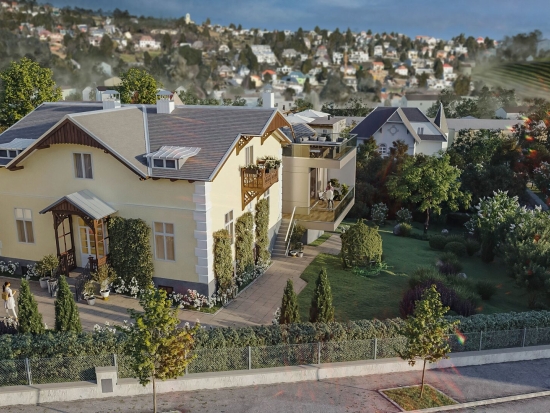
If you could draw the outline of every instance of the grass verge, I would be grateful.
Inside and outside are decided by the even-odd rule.
[[[447,396],[428,385],[425,385],[423,397],[420,399],[420,392],[421,386],[412,386],[394,389],[385,390],[381,391],[385,396],[400,406],[406,411],[430,408],[439,407],[457,404],[456,402]]]
[[[308,245],[311,246],[317,247],[321,245],[327,240],[328,240],[333,233],[327,232],[326,232],[317,239]]]

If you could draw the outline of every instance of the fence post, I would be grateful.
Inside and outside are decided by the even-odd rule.
[[[525,347],[526,337],[526,333],[527,329],[525,326],[524,329],[523,336],[522,347]]]
[[[375,336],[374,341],[374,360],[378,359],[377,358],[377,339]]]
[[[480,352],[482,349],[482,343],[483,331],[481,331],[480,334],[479,350]]]
[[[113,359],[114,365],[117,369],[118,372],[118,363],[117,356],[114,352],[113,355]]]
[[[252,359],[251,354],[252,356],[251,347],[252,346],[248,346],[248,369],[251,370],[252,368]]]
[[[27,377],[28,385],[32,385],[32,379],[29,360],[28,358],[25,358],[25,365]]]
[[[317,356],[318,362],[317,364],[321,365],[321,342],[316,343],[318,344],[318,352]]]

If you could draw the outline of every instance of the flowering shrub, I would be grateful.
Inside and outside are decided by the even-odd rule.
[[[379,203],[372,206],[371,213],[372,220],[378,224],[380,226],[384,224],[388,214],[389,209],[388,208],[385,203]]]
[[[31,277],[39,277],[40,275],[40,273],[36,264],[29,264],[27,267],[27,272],[25,276],[24,277],[27,281],[30,280]]]
[[[179,308],[190,308],[194,309],[199,310],[203,307],[211,308],[215,306],[217,299],[215,295],[210,298],[206,296],[199,293],[195,290],[188,289],[185,294],[175,293],[170,294],[169,298],[173,301],[174,305]]]
[[[533,170],[533,179],[538,189],[546,196],[550,197],[550,164],[547,162],[541,162],[540,166]]]
[[[129,285],[127,286],[122,278],[118,278],[113,282],[113,286],[115,293],[120,294],[127,293],[134,298],[137,298],[140,291],[140,288],[138,282],[135,277],[132,277]]]
[[[405,223],[410,224],[412,220],[412,213],[408,209],[402,208],[396,213],[398,223]]]
[[[274,313],[273,316],[274,317],[272,321],[272,325],[279,325],[279,320],[281,313],[281,309],[279,306]]]
[[[7,265],[4,261],[0,261],[0,273],[6,273],[10,275],[14,275],[16,270],[19,266],[18,262],[13,263],[10,261],[8,261]]]

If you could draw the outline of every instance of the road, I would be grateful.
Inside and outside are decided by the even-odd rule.
[[[376,390],[418,383],[421,374],[417,372],[410,372],[309,382],[204,391],[173,393],[159,395],[159,412],[176,411],[191,413],[269,413],[292,412],[317,413],[394,412],[399,410],[381,396]],[[507,363],[427,371],[427,382],[460,402],[466,402],[550,390],[550,359],[533,361]],[[151,396],[138,396],[63,403],[51,403],[38,406],[16,406],[3,408],[1,412],[20,413],[99,413],[110,412],[127,413],[151,411]],[[459,412],[513,412],[550,413],[550,398],[538,398],[523,401],[454,411]]]

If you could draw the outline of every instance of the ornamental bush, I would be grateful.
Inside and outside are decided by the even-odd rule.
[[[55,301],[55,330],[63,332],[70,331],[78,333],[82,331],[78,308],[75,303],[73,295],[64,276],[61,276],[59,280],[59,287],[56,300]]]
[[[291,279],[288,279],[284,292],[282,300],[281,309],[281,313],[279,319],[279,324],[290,324],[300,322],[299,308],[298,307],[297,296],[293,288],[293,283]]]
[[[389,209],[388,208],[385,203],[380,203],[373,205],[371,211],[371,217],[372,219],[376,224],[380,226],[384,225],[388,214]]]
[[[480,249],[480,245],[478,241],[470,239],[468,239],[465,244],[467,252],[468,255],[471,256],[475,255]]]
[[[342,245],[341,252],[342,263],[344,268],[348,268],[357,266],[362,267],[370,266],[373,263],[380,263],[382,259],[382,239],[377,229],[367,226],[363,220],[358,220],[356,224],[352,225],[346,232],[341,234]]]
[[[150,243],[151,229],[147,223],[141,219],[126,219],[118,216],[109,218],[108,222],[109,244],[109,257],[110,263],[118,277],[123,280],[126,285],[130,285],[132,278],[136,279],[140,289],[144,288],[151,284],[154,270],[152,252]]]
[[[233,263],[231,247],[231,238],[229,232],[225,229],[217,231],[213,233],[214,242],[214,273],[218,285],[218,289],[222,292],[232,289],[234,285],[233,274]]]
[[[269,251],[269,203],[267,199],[262,199],[256,203],[255,209],[256,243],[257,254],[256,259],[256,264],[262,266],[267,265],[271,260],[271,255]]]
[[[410,224],[412,221],[413,216],[410,210],[403,208],[401,208],[396,214],[397,219],[398,223],[404,224],[402,223]]]
[[[18,297],[18,320],[19,324],[18,329],[20,333],[43,334],[45,331],[42,315],[38,310],[37,302],[36,301],[30,290],[29,284],[27,280],[23,279],[21,282],[21,286]]]
[[[411,235],[412,231],[412,225],[408,223],[400,223],[399,226],[399,235],[404,237],[408,237]]]
[[[482,280],[477,282],[476,286],[478,294],[480,295],[482,299],[486,301],[491,299],[491,298],[497,291],[497,287],[491,282],[486,280]]]
[[[254,220],[252,213],[246,212],[237,219],[235,226],[235,249],[236,271],[237,276],[241,276],[246,272],[253,270],[254,264],[254,256],[253,252],[254,234],[253,232]]]
[[[461,242],[450,242],[445,245],[444,250],[445,252],[449,252],[453,253],[457,256],[459,257],[463,257],[467,255],[467,250],[465,244]]]
[[[429,238],[429,244],[432,249],[439,250],[443,250],[447,242],[447,237],[443,235],[434,235]]]
[[[447,275],[455,275],[461,272],[463,267],[461,263],[459,262],[458,258],[454,253],[450,252],[444,252],[440,257],[436,265],[440,273]]]
[[[315,288],[310,307],[310,322],[330,322],[334,321],[334,310],[332,293],[330,284],[327,276],[326,269],[323,267],[317,279]]]

